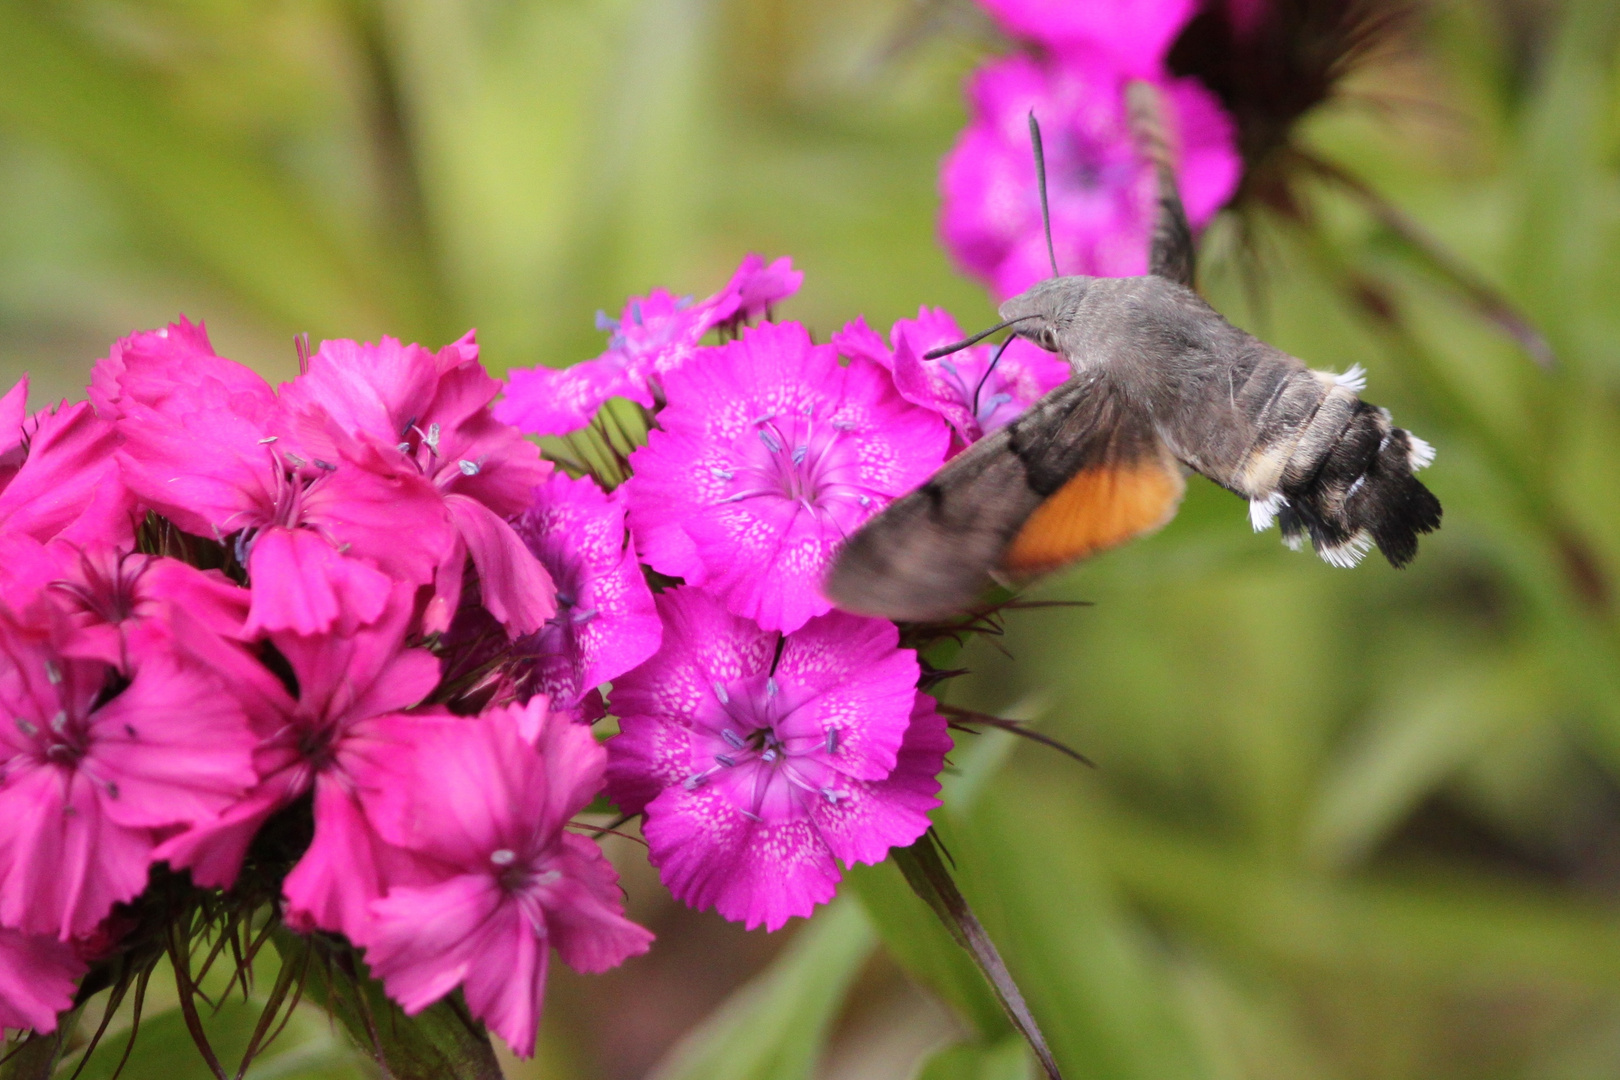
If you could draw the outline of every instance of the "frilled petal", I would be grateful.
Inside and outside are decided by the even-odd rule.
[[[247,565],[252,582],[251,608],[244,631],[249,637],[282,630],[310,636],[328,631],[341,615],[349,626],[375,621],[386,604],[394,583],[383,572],[364,561],[341,554],[326,540],[308,529],[270,528],[255,537]]]
[[[398,887],[373,905],[375,925],[366,956],[371,969],[408,1013],[418,1013],[464,982],[468,1007],[523,1057],[532,1055],[543,998],[548,954],[547,946],[489,876],[469,873],[426,887]]]
[[[281,631],[271,638],[297,677],[301,702],[309,715],[369,717],[392,713],[418,704],[435,686],[439,677],[438,660],[427,650],[403,647],[411,621],[413,589],[397,584],[387,593],[381,613],[371,622],[352,631],[310,636]]]
[[[898,648],[898,630],[891,622],[834,612],[813,620],[785,640],[775,670],[778,684],[794,686],[794,723],[811,726],[817,738],[830,729],[838,731],[838,770],[854,779],[877,780],[890,774],[906,731],[919,671],[914,652]]]
[[[643,385],[633,379],[622,360],[611,358],[585,361],[561,370],[543,367],[509,370],[504,398],[494,406],[496,418],[532,435],[564,435],[585,428],[602,405],[611,397],[627,397],[650,407],[652,402]]]
[[[847,788],[848,797],[816,806],[815,819],[819,833],[840,862],[874,864],[883,860],[891,848],[913,844],[929,827],[928,813],[940,805],[938,775],[953,744],[944,718],[939,715],[931,697],[919,693],[893,771],[882,780],[851,783]]]
[[[283,883],[287,924],[302,931],[318,928],[344,934],[354,943],[365,944],[370,923],[369,905],[383,895],[387,884],[388,853],[347,784],[340,778],[322,776],[315,784],[314,811],[315,830],[310,845]]]
[[[461,495],[448,495],[445,501],[453,526],[465,544],[479,573],[480,598],[485,608],[515,636],[536,631],[556,613],[555,588],[548,572],[509,524],[480,503]]]
[[[809,820],[772,825],[754,821],[713,788],[688,789],[679,785],[665,789],[648,807],[643,833],[649,845],[649,858],[673,895],[698,911],[713,908],[726,919],[742,922],[749,930],[762,925],[773,932],[795,916],[808,916],[817,904],[829,902],[835,894],[840,875],[832,854]]]
[[[665,387],[669,403],[647,445],[632,454],[634,474],[628,484],[631,526],[644,559],[657,570],[709,588],[733,610],[769,628],[790,631],[832,607],[819,588],[837,545],[890,500],[922,483],[943,460],[950,432],[937,415],[903,401],[885,370],[860,358],[842,368],[832,346],[814,346],[801,325],[766,323],[667,376]]]
[[[154,653],[144,658],[130,686],[92,714],[92,743],[78,767],[104,792],[104,814],[121,825],[154,827],[194,822],[217,815],[258,781],[251,759],[256,741],[241,705],[212,674],[163,653]]]
[[[583,836],[565,834],[560,838],[563,849],[555,864],[564,877],[553,890],[554,904],[548,909],[547,922],[552,941],[563,961],[576,971],[591,973],[605,971],[647,951],[655,935],[625,918],[617,874],[598,845]]]
[[[626,531],[623,494],[606,494],[589,478],[574,480],[559,472],[534,490],[532,504],[512,525],[549,572],[557,590],[558,611],[539,632],[518,642],[514,649],[532,665],[524,684],[529,692],[544,693],[557,708],[572,708],[590,691],[636,666],[656,652],[663,630],[633,544]]]
[[[43,542],[71,530],[73,540],[126,545],[133,535],[132,509],[112,455],[120,440],[111,425],[98,418],[89,402],[82,402],[39,412],[27,423],[31,429],[26,457],[0,493],[0,528],[28,535]]]
[[[78,978],[84,974],[87,966],[78,957],[73,946],[49,936],[27,934],[14,929],[0,927],[0,1027],[8,1031],[31,1030],[43,1034],[55,1031],[59,1015],[71,1006]]]
[[[345,460],[331,473],[310,487],[303,499],[303,519],[348,554],[369,559],[389,577],[418,584],[427,584],[454,537],[442,495],[401,455],[366,444],[350,444]],[[401,537],[410,537],[410,543],[400,543]]]
[[[89,933],[117,903],[131,900],[144,889],[153,837],[150,829],[121,826],[104,813],[105,795],[83,774],[47,765],[13,771],[0,790],[0,924],[35,934],[52,935],[65,940]]]

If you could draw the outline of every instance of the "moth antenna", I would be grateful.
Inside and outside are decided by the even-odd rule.
[[[930,350],[924,354],[924,359],[929,360],[938,359],[976,344],[987,337],[1017,323],[1040,317],[1037,313],[1003,321],[962,341]]]
[[[1039,125],[1033,109],[1028,114],[1030,134],[1034,158],[1044,234],[1053,278],[1059,276],[1051,227],[1043,143]]]
[[[977,417],[979,409],[979,397],[982,389],[991,374],[996,368],[1003,355],[1007,350],[1014,337],[1009,336],[998,348],[986,370],[976,384],[972,398],[971,407],[973,415]]]

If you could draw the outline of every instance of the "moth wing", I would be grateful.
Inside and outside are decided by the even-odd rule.
[[[1183,488],[1182,472],[1144,417],[1130,409],[1104,378],[1094,375],[1073,378],[1044,397],[1018,420],[969,447],[920,488],[898,500],[862,528],[843,548],[826,583],[827,594],[843,609],[907,622],[941,618],[967,609],[996,576],[1028,579],[1161,526],[1175,513]]]
[[[1150,243],[1149,272],[1190,288],[1194,287],[1196,272],[1196,251],[1193,235],[1178,189],[1173,158],[1161,98],[1156,88],[1144,81],[1134,81],[1127,88],[1127,103],[1131,123],[1143,152],[1155,168],[1157,188],[1154,227]]]

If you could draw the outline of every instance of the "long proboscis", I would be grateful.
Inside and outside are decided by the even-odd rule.
[[[930,350],[924,354],[924,359],[931,360],[938,359],[974,345],[993,334],[1023,321],[1039,317],[1036,315],[1026,315],[1003,321],[964,340]]]

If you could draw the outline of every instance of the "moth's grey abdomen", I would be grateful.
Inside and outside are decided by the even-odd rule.
[[[1416,554],[1419,534],[1439,528],[1442,511],[1438,499],[1412,475],[1433,460],[1432,447],[1392,424],[1389,413],[1362,400],[1348,388],[1359,382],[1323,376],[1326,385],[1319,405],[1309,419],[1292,431],[1272,432],[1274,440],[1254,451],[1254,458],[1278,459],[1280,446],[1287,446],[1287,456],[1272,488],[1252,499],[1251,519],[1257,530],[1269,527],[1273,516],[1279,521],[1285,544],[1298,549],[1308,537],[1323,559],[1336,566],[1353,566],[1375,545],[1394,567],[1406,566]]]

